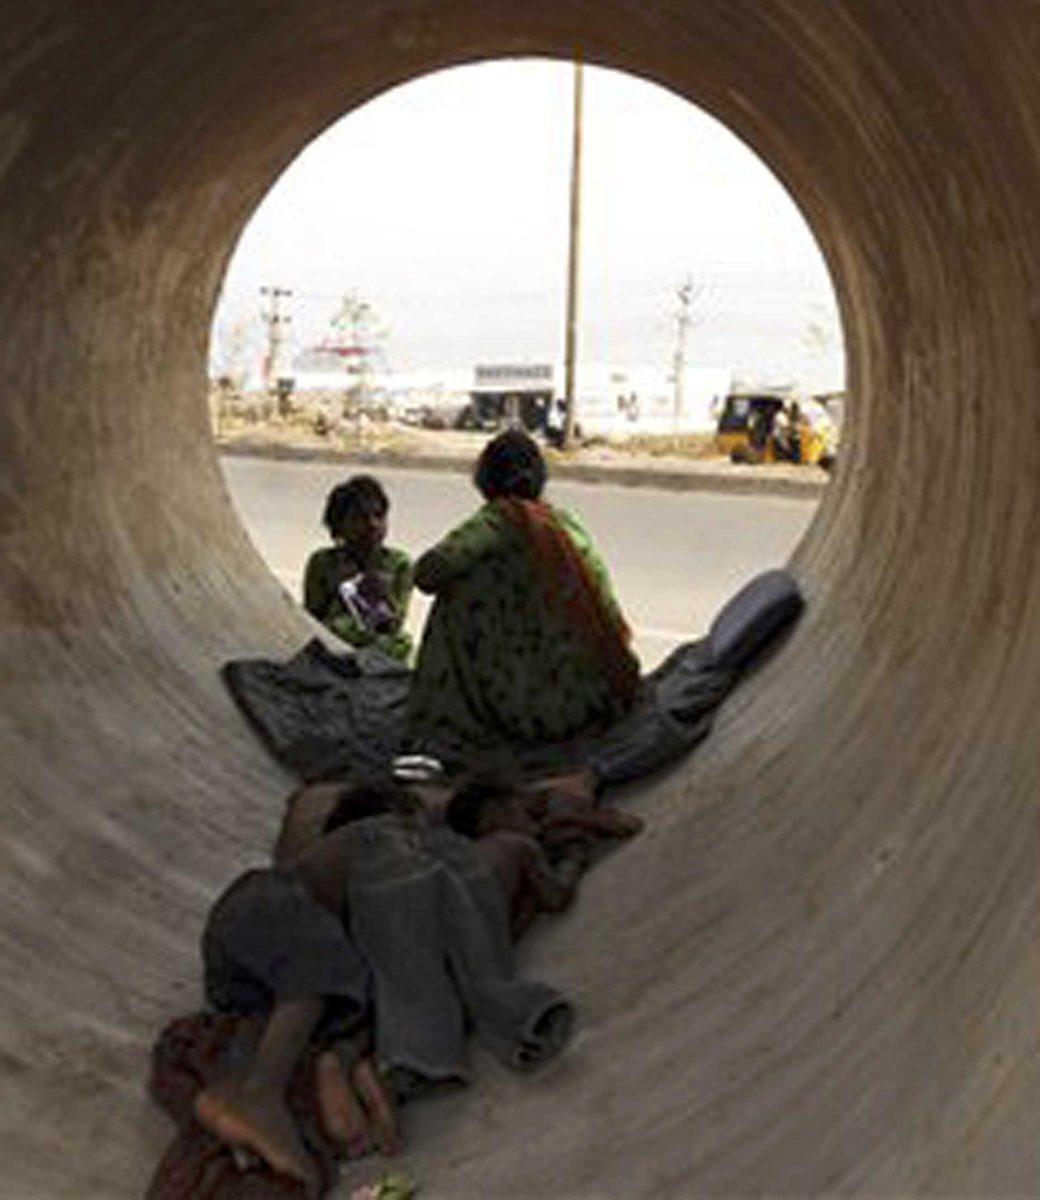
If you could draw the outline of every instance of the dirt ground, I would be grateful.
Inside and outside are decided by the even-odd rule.
[[[586,479],[665,486],[711,486],[742,491],[819,491],[829,476],[820,467],[785,464],[756,465],[734,464],[716,453],[710,433],[675,436],[639,436],[621,440],[589,439],[566,451],[546,450],[551,468],[560,474]],[[327,461],[383,460],[389,463],[461,468],[474,460],[489,436],[484,432],[427,429],[391,421],[373,423],[318,435],[311,420],[303,418],[254,422],[225,418],[215,430],[216,443],[223,452]]]

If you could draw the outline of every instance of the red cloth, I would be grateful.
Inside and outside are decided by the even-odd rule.
[[[304,1196],[303,1186],[299,1182],[277,1174],[265,1167],[255,1167],[240,1172],[227,1149],[196,1124],[179,1132],[167,1149],[158,1166],[145,1196],[145,1200],[297,1200]]]
[[[623,618],[606,600],[597,581],[571,538],[557,520],[550,506],[543,502],[512,497],[499,497],[493,502],[509,523],[521,533],[530,551],[535,573],[542,587],[547,604],[565,615],[606,670],[616,693],[626,704],[632,700],[639,680],[638,662],[630,650],[631,632]]]
[[[197,1013],[172,1021],[163,1031],[152,1050],[148,1092],[178,1127],[178,1133],[159,1162],[144,1200],[296,1200],[304,1196],[303,1185],[259,1163],[244,1171],[239,1169],[229,1149],[194,1120],[194,1099],[219,1069],[234,1037],[248,1032],[249,1018],[209,1013]],[[326,1192],[336,1180],[335,1148],[321,1130],[313,1071],[314,1053],[303,1058],[292,1080],[287,1095],[289,1107],[322,1172]]]

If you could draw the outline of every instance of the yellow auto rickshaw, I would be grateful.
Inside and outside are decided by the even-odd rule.
[[[716,446],[719,453],[728,456],[732,462],[754,464],[783,462],[827,465],[829,450],[824,430],[809,420],[800,402],[772,393],[732,393],[726,397],[717,421]]]

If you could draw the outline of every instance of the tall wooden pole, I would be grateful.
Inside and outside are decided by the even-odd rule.
[[[563,433],[563,444],[568,447],[574,439],[576,416],[575,372],[577,347],[578,301],[580,264],[581,168],[583,89],[583,70],[581,62],[575,62],[573,92],[573,128],[568,265],[566,306],[565,375],[564,383],[566,412]]]

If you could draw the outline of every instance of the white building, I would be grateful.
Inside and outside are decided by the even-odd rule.
[[[713,430],[718,407],[731,389],[732,375],[728,369],[690,367],[684,374],[679,389],[669,372],[650,366],[623,367],[579,363],[575,373],[576,420],[583,434],[619,437],[635,434],[678,434]],[[543,362],[531,363],[482,363],[474,368],[471,395],[482,416],[492,419],[503,415],[520,417],[530,428],[539,423],[550,403],[559,401],[565,393],[564,373],[559,364]]]
[[[691,367],[684,372],[680,388],[671,373],[652,366],[622,368],[580,364],[576,372],[576,418],[585,435],[620,436],[636,434],[667,435],[709,431],[714,428],[716,411],[732,385],[732,374],[728,369]]]

